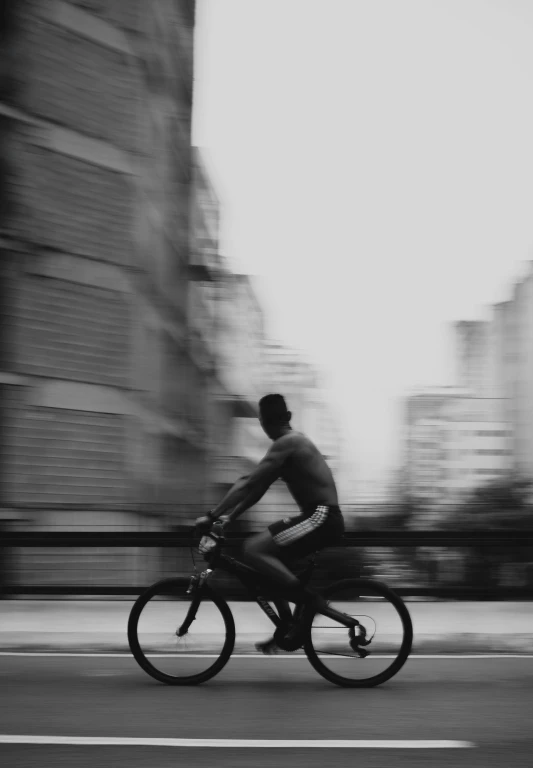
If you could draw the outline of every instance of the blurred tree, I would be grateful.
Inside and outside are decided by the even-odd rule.
[[[521,528],[529,529],[533,528],[533,480],[516,476],[510,476],[503,479],[477,488],[465,499],[463,503],[456,506],[449,515],[442,519],[439,527],[443,530],[465,530],[469,531],[500,530]]]
[[[439,524],[441,530],[479,532],[491,530],[501,531],[517,529],[533,530],[533,481],[528,478],[511,475],[501,479],[474,489],[464,502],[458,505]],[[524,584],[531,581],[531,565],[533,561],[533,554],[530,546],[519,547],[503,546],[493,547],[478,546],[468,549],[466,581],[473,586],[489,587],[498,585],[503,568],[525,573],[529,569],[529,576],[525,575],[523,579]]]

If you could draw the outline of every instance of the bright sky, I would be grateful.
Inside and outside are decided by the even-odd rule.
[[[333,398],[341,414],[358,478],[377,478],[399,458],[400,397],[412,386],[453,383],[449,322],[482,317],[485,305],[507,298],[515,280],[533,254],[533,1],[523,0],[198,0],[194,142],[207,150],[207,161],[223,205],[223,250],[241,270],[256,275],[271,335],[304,349],[327,370]]]

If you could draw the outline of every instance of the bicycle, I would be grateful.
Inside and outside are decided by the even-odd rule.
[[[274,637],[280,649],[291,652],[301,648],[288,647],[284,637],[289,623],[298,614],[301,607],[297,605],[292,614],[287,602],[272,595],[272,587],[258,571],[222,552],[224,537],[211,535],[211,550],[203,555],[209,566],[198,575],[195,571],[191,577],[177,577],[160,580],[144,591],[133,604],[128,623],[128,641],[133,656],[142,669],[155,679],[168,685],[196,685],[207,681],[219,673],[228,662],[234,650],[236,635],[234,618],[227,601],[208,583],[216,569],[236,576],[275,627]],[[321,593],[328,603],[327,610],[307,617],[302,628],[303,650],[314,669],[328,681],[343,687],[373,687],[388,681],[403,667],[412,649],[413,631],[410,615],[400,596],[383,583],[373,579],[351,578],[333,583]],[[300,579],[304,587],[310,582],[318,552],[309,559]],[[199,646],[190,652],[191,641],[199,642]],[[371,675],[359,678],[356,673],[366,671]],[[383,634],[378,635],[378,622]],[[361,602],[363,610],[355,610]],[[378,662],[386,662],[383,670]]]

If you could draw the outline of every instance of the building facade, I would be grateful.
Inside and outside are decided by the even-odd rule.
[[[510,426],[497,418],[501,410],[501,401],[493,399],[483,399],[466,396],[459,396],[450,400],[445,407],[445,422],[443,426],[442,453],[444,465],[443,476],[444,480],[441,492],[443,502],[450,503],[462,500],[476,488],[485,484],[500,480],[510,474],[513,462]]]
[[[0,235],[3,308],[1,393],[2,423],[1,489],[3,514],[35,526],[90,527],[102,525],[160,527],[176,522],[177,508],[203,505],[207,451],[205,412],[207,367],[190,342],[187,307],[189,272],[194,3],[186,0],[107,0],[77,0],[51,3],[24,0],[3,4],[0,97],[0,146],[2,169]]]
[[[516,473],[533,480],[533,266],[521,282],[516,283],[513,293],[509,325],[509,368],[506,374],[512,386],[512,409],[511,413],[514,443],[513,447]]]
[[[506,435],[506,450],[511,452],[510,470],[528,479],[533,476],[533,269],[531,266],[529,272],[514,285],[510,299],[492,306],[489,321],[456,324],[459,355],[459,385],[468,389],[472,395],[485,400],[483,420],[499,424]]]
[[[268,442],[259,425],[257,403],[261,396],[264,344],[264,315],[251,279],[248,275],[233,273],[226,269],[220,276],[216,288],[216,332],[217,354],[213,396],[211,406],[214,413],[212,436],[212,458],[210,472],[213,501],[217,502],[238,478],[248,473],[262,457],[268,448]]]
[[[404,414],[404,474],[406,489],[412,495],[429,503],[436,503],[441,499],[445,480],[443,445],[447,403],[458,393],[455,387],[446,387],[442,388],[431,388],[411,394],[406,400]]]
[[[455,336],[455,354],[457,375],[456,380],[459,387],[467,390],[477,397],[484,397],[490,394],[490,388],[492,384],[491,369],[491,323],[484,321],[461,321],[454,324]]]
[[[497,419],[501,409],[501,403],[496,399],[475,397],[467,390],[449,387],[428,389],[409,397],[406,404],[405,455],[405,484],[407,492],[427,505],[436,509],[458,503],[476,488],[509,475],[513,465],[511,432],[507,424]]]

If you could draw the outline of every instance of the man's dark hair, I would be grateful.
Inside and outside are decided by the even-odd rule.
[[[290,422],[291,414],[288,410],[284,397],[279,394],[270,394],[263,397],[259,402],[260,414],[265,422],[273,424],[284,424]]]

